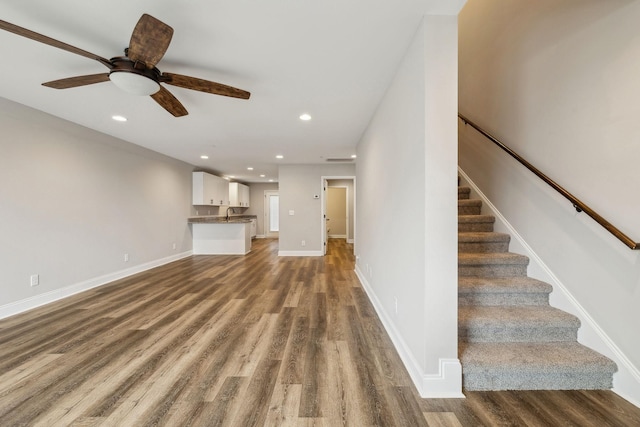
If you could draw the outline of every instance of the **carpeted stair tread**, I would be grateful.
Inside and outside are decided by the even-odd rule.
[[[525,256],[508,252],[486,252],[468,253],[458,253],[458,277],[465,277],[474,276],[483,277],[507,277],[526,276],[529,258]]]
[[[459,186],[458,189],[458,199],[469,199],[470,195],[470,188],[468,187]]]
[[[504,233],[488,232],[458,232],[458,253],[487,253],[508,252],[510,240],[510,235]]]
[[[458,253],[458,265],[488,265],[521,264],[528,265],[529,261],[529,258],[523,255],[508,252],[504,253]]]
[[[562,341],[575,340],[580,323],[578,318],[561,310],[548,306],[461,306],[458,313],[459,323],[459,337],[464,340],[493,342],[510,340],[520,342],[527,340],[538,342]]]
[[[523,293],[544,293],[548,294],[553,290],[550,284],[525,276],[526,277],[460,277],[458,282],[459,292],[465,292],[508,293],[512,292]]]
[[[461,199],[463,200],[458,200],[458,206],[474,206],[481,207],[482,205],[482,200],[478,199]]]
[[[491,215],[458,215],[458,232],[489,232],[493,231],[495,221],[495,217]]]
[[[546,343],[532,342],[530,343],[460,343],[459,355],[463,368],[463,387],[467,390],[524,390],[547,389],[608,389],[612,387],[612,376],[617,370],[616,364],[604,356],[576,342],[562,342]]]
[[[552,290],[552,286],[544,282],[524,276],[514,277],[472,277],[459,277],[458,286],[458,300],[460,306],[474,305],[487,306],[493,306],[508,305],[519,306],[528,305],[535,306],[548,305],[549,301],[549,295]]]
[[[478,215],[481,213],[482,201],[478,199],[458,199],[458,215]]]
[[[477,242],[510,242],[510,235],[505,233],[491,232],[458,232],[458,242],[472,243]]]
[[[458,215],[458,224],[471,223],[484,222],[491,223],[495,223],[495,217],[492,215]]]

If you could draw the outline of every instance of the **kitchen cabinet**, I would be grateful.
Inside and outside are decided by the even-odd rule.
[[[229,185],[228,181],[220,177],[204,172],[193,172],[192,177],[192,188],[193,192],[192,197],[192,205],[205,205],[214,206],[229,205]]]
[[[235,207],[250,207],[250,188],[246,185],[239,183],[229,183],[229,194],[230,206]]]

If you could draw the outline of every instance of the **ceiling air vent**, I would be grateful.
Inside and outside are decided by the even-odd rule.
[[[355,160],[352,158],[327,158],[326,161],[329,162],[352,162]]]

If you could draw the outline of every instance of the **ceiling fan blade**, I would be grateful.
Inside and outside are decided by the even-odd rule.
[[[246,91],[222,84],[209,81],[193,77],[170,73],[163,73],[161,77],[162,82],[175,86],[198,91],[219,95],[243,99],[249,99],[250,93]]]
[[[188,115],[188,112],[182,104],[164,87],[160,86],[160,90],[154,94],[150,95],[157,103],[174,116],[177,117]]]
[[[42,83],[43,86],[45,86],[57,89],[64,89],[77,87],[82,86],[109,81],[109,73],[100,73],[102,74],[86,75],[73,77]]]
[[[98,61],[109,68],[113,68],[111,61],[107,59],[94,54],[76,47],[49,37],[24,28],[5,21],[0,20],[0,29],[2,29],[27,38],[55,47],[66,51]]]
[[[153,68],[160,60],[164,55],[170,43],[173,33],[173,28],[153,17],[147,14],[143,14],[133,30],[127,55],[133,62],[138,61],[144,63],[147,68]]]

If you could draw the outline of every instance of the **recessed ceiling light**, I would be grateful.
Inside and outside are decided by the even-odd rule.
[[[351,155],[351,158],[355,158],[354,159],[358,157],[356,156],[358,155],[355,154]]]
[[[230,178],[235,178],[235,176],[231,175],[227,176]]]
[[[269,182],[274,182],[274,180],[273,179],[269,179]]]
[[[260,174],[260,177],[264,178],[266,175],[262,174]]]
[[[227,176],[225,176],[224,179],[226,180],[230,180],[231,178]]]
[[[247,167],[247,170],[252,171],[255,169],[252,167]]]
[[[210,157],[206,155],[201,155],[200,158],[203,159],[207,159]]]
[[[116,115],[112,116],[112,119],[116,121],[122,122],[126,122],[127,120],[127,118],[123,116],[119,115]]]
[[[282,155],[276,155],[275,157],[278,159],[282,159],[285,157]]]
[[[300,114],[299,118],[304,121],[308,121],[311,120],[312,117],[307,113],[305,113],[301,115]]]

